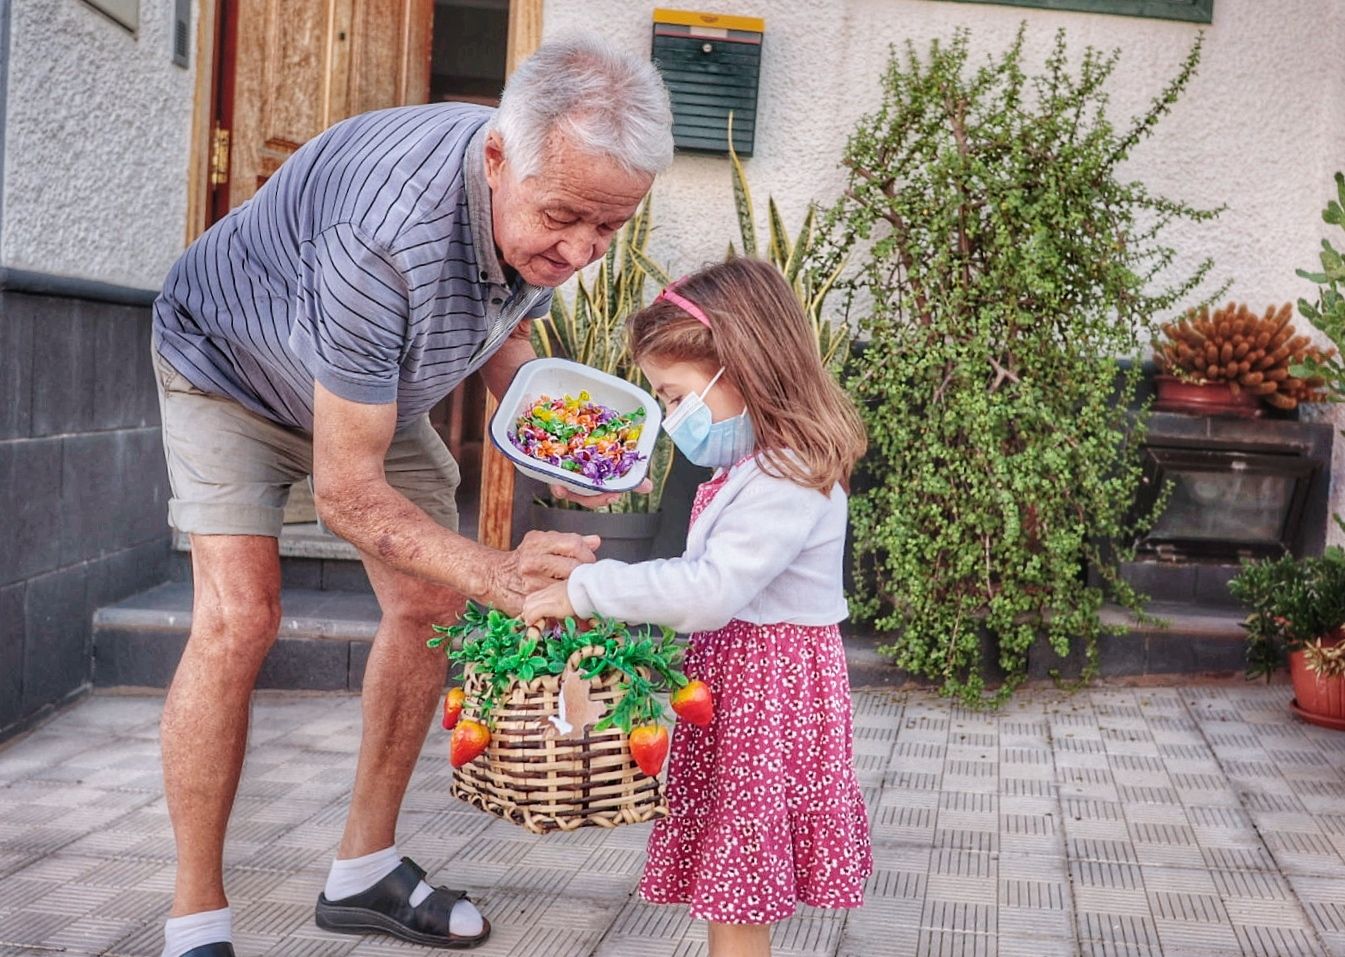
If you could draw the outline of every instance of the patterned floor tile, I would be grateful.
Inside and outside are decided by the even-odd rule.
[[[859,693],[855,700],[856,754],[869,804],[875,864],[862,909],[833,912],[806,908],[773,929],[773,949],[780,957],[954,955],[994,957],[1207,957],[1345,954],[1345,737],[1297,723],[1286,712],[1282,688],[1209,687],[1151,689],[1103,688],[1071,696],[1051,688],[1022,692],[999,713],[974,712],[922,691]],[[157,727],[161,698],[96,695],[0,752],[0,957],[37,953],[127,957],[157,954],[172,887],[175,853],[159,779]],[[433,881],[467,887],[495,927],[482,957],[706,957],[706,930],[681,907],[654,907],[634,897],[650,826],[536,836],[452,800],[441,736],[430,735],[413,777],[400,823],[399,847],[429,869]],[[345,824],[360,720],[357,697],[264,694],[257,697],[251,747],[225,855],[239,947],[258,957],[409,957],[425,950],[391,939],[327,935],[312,924],[312,908]]]

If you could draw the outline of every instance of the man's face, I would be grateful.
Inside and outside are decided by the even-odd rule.
[[[498,132],[490,132],[485,148],[486,177],[492,192],[492,222],[494,238],[502,260],[518,272],[527,283],[551,288],[566,282],[577,270],[602,257],[618,231],[633,214],[652,184],[652,175],[628,172],[611,160],[577,151],[562,136],[552,136],[537,174],[520,181],[506,156]]]

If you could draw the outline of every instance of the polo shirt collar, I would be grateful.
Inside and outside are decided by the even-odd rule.
[[[478,279],[496,285],[505,285],[506,281],[503,266],[499,259],[493,237],[492,200],[490,188],[485,176],[484,157],[484,147],[490,123],[483,123],[467,146],[465,176],[471,232],[478,268]]]

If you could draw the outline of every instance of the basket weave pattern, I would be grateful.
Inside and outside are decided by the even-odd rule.
[[[545,675],[526,682],[516,681],[495,709],[491,742],[482,756],[454,771],[452,793],[457,798],[536,833],[590,826],[612,827],[629,823],[642,823],[668,814],[659,779],[643,774],[630,755],[626,733],[616,726],[596,734],[589,731],[573,741],[560,737],[548,718],[559,711],[562,676]],[[622,696],[619,671],[610,670],[591,679],[590,700],[610,709]],[[487,679],[467,665],[464,683],[468,704],[462,716],[480,720],[473,704],[487,688]],[[601,647],[578,649],[567,662],[576,671],[587,657],[604,654]]]

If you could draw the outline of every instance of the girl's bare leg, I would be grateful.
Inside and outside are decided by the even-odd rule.
[[[770,936],[771,924],[723,924],[710,922],[708,926],[709,930],[709,957],[770,957]]]

